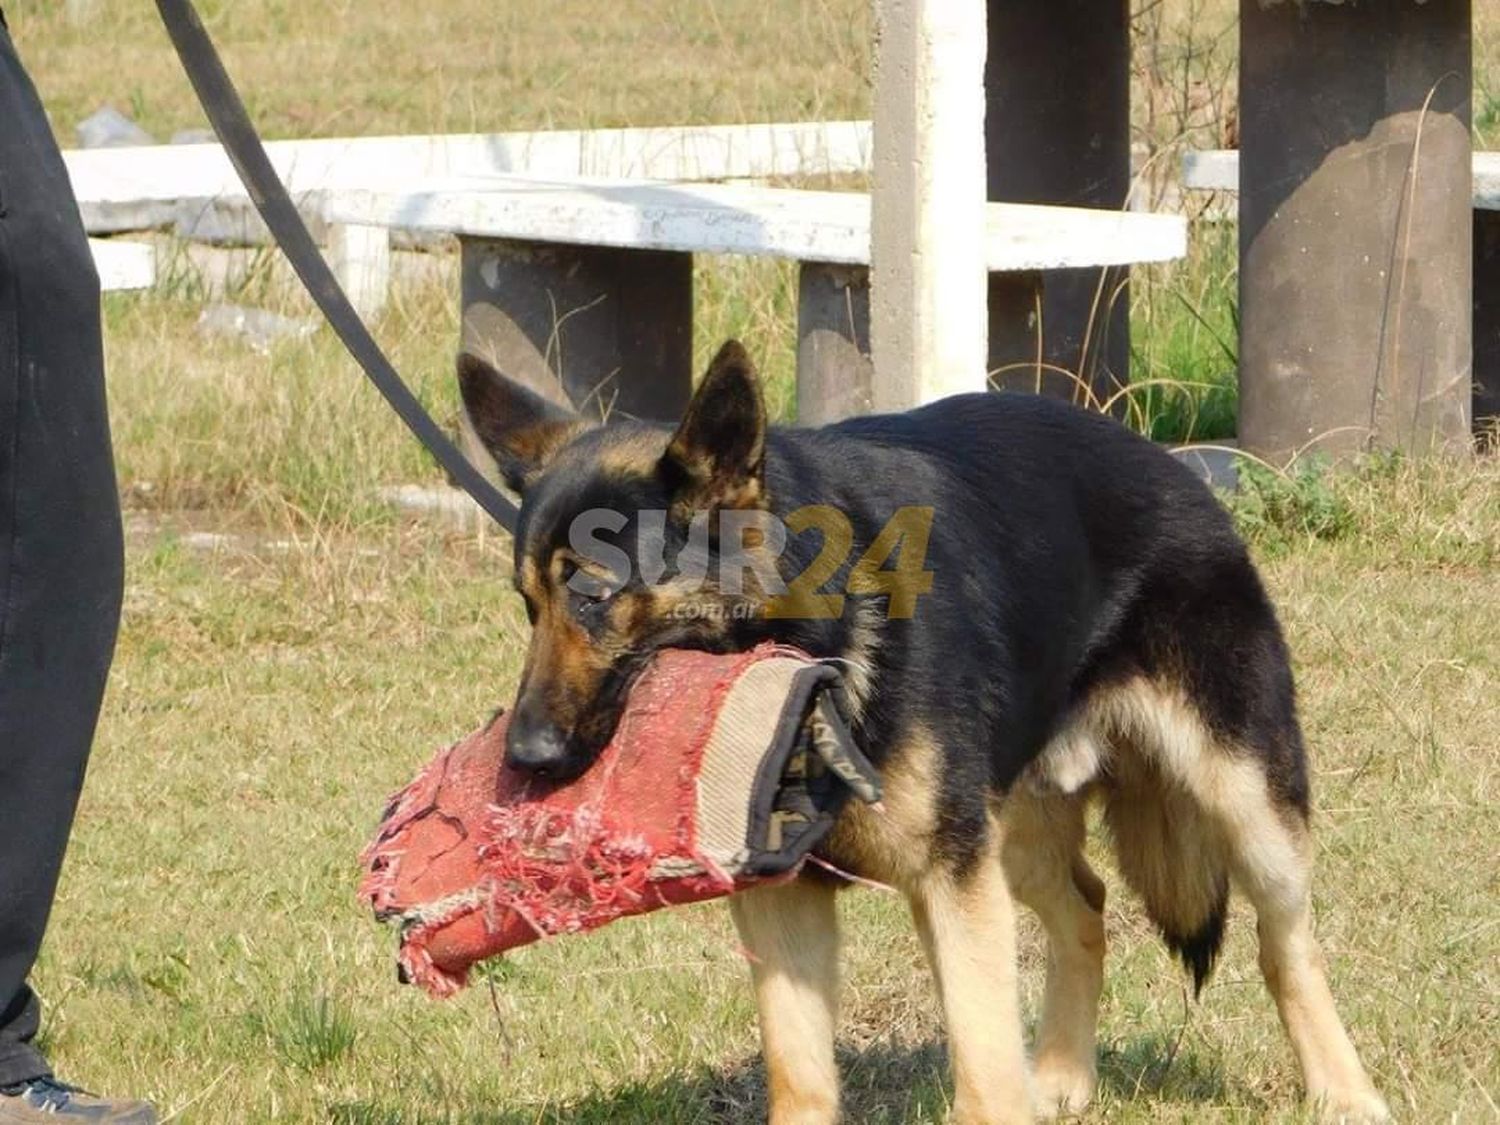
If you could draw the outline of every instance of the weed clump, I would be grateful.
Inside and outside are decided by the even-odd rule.
[[[1307,540],[1339,540],[1353,532],[1357,523],[1355,508],[1340,489],[1329,461],[1311,457],[1282,472],[1254,462],[1242,461],[1238,471],[1239,487],[1226,501],[1240,534],[1269,553],[1282,553]]]

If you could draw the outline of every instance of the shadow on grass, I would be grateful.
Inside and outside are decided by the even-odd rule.
[[[766,1120],[767,1105],[765,1071],[757,1054],[720,1069],[707,1069],[650,1081],[627,1083],[588,1095],[565,1105],[530,1104],[523,1106],[492,1105],[485,1109],[456,1109],[451,1103],[422,1113],[374,1100],[332,1105],[328,1119],[336,1125],[627,1125],[735,1125]],[[838,1062],[843,1082],[844,1119],[874,1125],[895,1125],[907,1121],[940,1121],[946,1102],[946,1054],[937,1043],[914,1047],[878,1045],[859,1051],[840,1049]],[[482,1103],[482,1096],[471,1091],[465,1100]]]
[[[1180,1106],[1193,1104],[1208,1105],[1264,1106],[1263,1100],[1244,1084],[1226,1076],[1219,1060],[1200,1056],[1182,1045],[1175,1035],[1153,1033],[1103,1045],[1099,1060],[1099,1087],[1101,1096],[1123,1103],[1147,1100]]]
[[[484,1110],[436,1106],[426,1113],[372,1101],[335,1104],[328,1116],[333,1125],[736,1125],[767,1120],[766,1076],[758,1055],[727,1067],[649,1081],[628,1083],[592,1094],[566,1105],[492,1106]],[[915,1046],[877,1045],[858,1051],[841,1048],[838,1061],[843,1082],[843,1120],[872,1125],[899,1125],[904,1122],[942,1122],[949,1102],[946,1049],[937,1042]],[[1147,1099],[1179,1104],[1255,1103],[1258,1099],[1247,1089],[1227,1084],[1219,1067],[1181,1048],[1174,1053],[1171,1039],[1150,1035],[1105,1048],[1100,1059],[1100,1092],[1117,1103]]]

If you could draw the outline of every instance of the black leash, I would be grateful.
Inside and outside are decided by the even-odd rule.
[[[186,72],[215,131],[262,218],[312,298],[360,367],[411,431],[464,490],[501,526],[513,532],[518,514],[516,506],[496,488],[466,458],[428,414],[392,366],[360,318],[323,257],[272,164],[234,86],[191,0],[157,0],[158,9]]]

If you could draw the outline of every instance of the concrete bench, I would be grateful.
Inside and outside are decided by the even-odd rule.
[[[692,387],[692,255],[698,253],[768,256],[798,261],[798,420],[812,424],[866,411],[870,406],[869,307],[870,200],[866,194],[740,185],[628,181],[558,182],[499,177],[435,182],[414,191],[331,191],[324,201],[328,221],[369,234],[359,237],[377,258],[388,229],[449,232],[461,242],[464,345],[490,354],[508,371],[549,396],[655,418],[675,417]],[[1012,204],[989,204],[984,239],[990,282],[990,370],[1035,360],[1040,270],[1107,267],[1180,258],[1186,250],[1186,222],[1178,216]],[[1030,388],[1041,374],[1033,368],[1016,381]]]
[[[871,135],[868,120],[469,134],[405,135],[268,141],[264,148],[294,198],[312,200],[325,189],[396,187],[440,177],[510,174],[552,178],[601,177],[679,180],[708,180],[865,172],[870,164]],[[210,202],[238,215],[248,215],[248,197],[223,148],[215,142],[64,151],[63,157],[88,232],[98,234],[176,226],[186,236]],[[246,240],[264,241],[264,228],[245,231]]]
[[[1182,173],[1183,185],[1186,189],[1237,192],[1239,188],[1239,152],[1235,150],[1202,150],[1186,152],[1183,156]],[[1476,210],[1500,211],[1500,152],[1474,152],[1473,157],[1473,204]]]
[[[388,297],[382,270],[388,240],[325,222],[323,211],[324,193],[344,189],[379,187],[395,191],[439,177],[515,174],[552,178],[603,177],[666,180],[712,180],[866,173],[870,166],[871,130],[868,120],[497,133],[323,138],[267,142],[266,152],[362,313],[376,313]],[[268,236],[224,150],[216,142],[65,151],[63,156],[87,231],[94,235],[171,227],[183,239],[233,246],[266,244]]]
[[[1500,421],[1500,152],[1474,152],[1472,170],[1472,200],[1474,211],[1473,256],[1473,420],[1477,432]],[[1239,153],[1233,149],[1186,152],[1183,159],[1183,188],[1236,193],[1239,188]]]
[[[150,288],[155,282],[155,247],[144,243],[90,239],[89,245],[98,274],[102,292]]]

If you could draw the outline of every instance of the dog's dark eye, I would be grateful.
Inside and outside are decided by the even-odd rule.
[[[608,610],[615,591],[601,588],[596,588],[587,593],[570,591],[568,595],[568,605],[571,615],[578,624],[592,635],[596,635],[608,625]]]
[[[570,584],[569,591],[570,601],[577,607],[599,606],[609,601],[618,592],[618,588],[602,579],[584,574],[575,584]]]
[[[585,616],[607,603],[619,590],[620,584],[612,579],[580,568],[569,559],[562,567],[561,576],[567,591],[569,607],[576,616]]]

